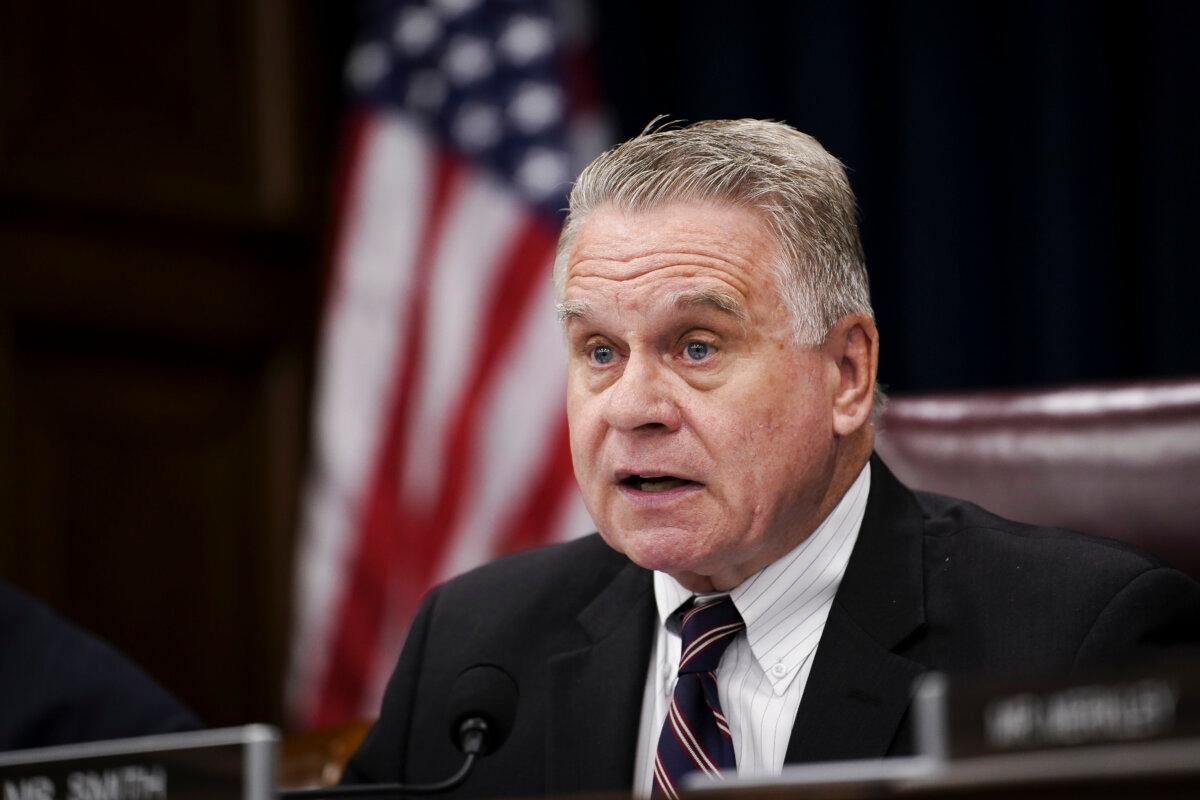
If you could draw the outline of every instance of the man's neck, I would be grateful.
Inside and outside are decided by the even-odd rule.
[[[874,425],[868,423],[851,436],[839,441],[833,472],[826,491],[811,514],[807,515],[807,524],[798,525],[797,535],[774,549],[746,562],[730,566],[720,572],[707,575],[691,572],[670,573],[674,579],[694,593],[727,592],[748,578],[796,547],[808,538],[836,507],[867,464],[873,451]]]

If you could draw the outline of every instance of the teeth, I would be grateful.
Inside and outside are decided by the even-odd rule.
[[[652,493],[665,491],[685,485],[686,481],[676,478],[659,478],[657,479],[642,480],[639,484],[639,489],[644,492],[648,492]]]

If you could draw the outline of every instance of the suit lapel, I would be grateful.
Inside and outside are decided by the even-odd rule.
[[[654,626],[655,610],[651,573],[630,563],[579,616],[580,644],[553,657],[548,664],[550,695],[550,723],[547,729],[546,756],[547,794],[563,794],[585,791],[627,791],[632,784],[635,750]]]
[[[786,763],[885,756],[909,705],[913,681],[924,670],[920,664],[891,652],[923,625],[922,514],[912,495],[876,456],[872,460],[872,486],[862,528],[822,636],[789,743]],[[546,790],[549,795],[591,791],[626,791],[632,784],[634,757],[655,618],[651,573],[629,563],[578,616],[578,641],[548,661],[550,713],[546,744]]]
[[[909,705],[913,682],[924,667],[891,651],[920,628],[924,620],[923,571],[923,517],[914,497],[894,477],[878,457],[873,457],[870,495],[860,533],[819,644],[784,761],[791,763],[852,758],[872,758],[885,756]]]

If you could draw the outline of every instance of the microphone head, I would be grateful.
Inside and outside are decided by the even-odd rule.
[[[504,669],[491,664],[481,664],[470,667],[462,672],[455,681],[450,691],[447,708],[450,738],[459,749],[463,751],[464,723],[473,718],[479,718],[487,722],[487,730],[483,751],[484,755],[499,748],[506,738],[514,722],[519,694],[516,682]]]

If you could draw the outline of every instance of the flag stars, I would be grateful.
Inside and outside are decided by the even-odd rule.
[[[563,99],[559,89],[550,84],[530,82],[522,85],[509,105],[508,114],[514,125],[518,130],[527,135],[533,135],[558,122],[563,112]]]
[[[481,0],[434,0],[433,6],[446,18],[453,18],[461,16],[470,11],[478,5]]]
[[[456,84],[461,85],[477,82],[489,76],[494,69],[494,58],[492,50],[482,38],[461,35],[454,38],[449,44],[443,59],[442,66]]]
[[[357,91],[365,91],[370,89],[386,75],[391,66],[390,57],[386,46],[377,42],[366,42],[355,47],[348,58],[346,70],[346,79]]]
[[[451,132],[456,142],[467,152],[477,152],[488,149],[499,141],[503,133],[503,126],[500,112],[495,106],[477,102],[468,102],[461,107],[455,116]]]
[[[553,47],[554,39],[552,27],[548,20],[526,15],[518,15],[510,21],[499,39],[499,48],[508,60],[517,65],[526,65],[549,54]]]
[[[554,194],[568,179],[568,168],[564,154],[544,147],[534,147],[529,150],[518,165],[515,175],[518,184],[533,200],[542,200]]]
[[[446,79],[442,73],[433,69],[425,69],[415,73],[410,80],[407,90],[406,103],[417,109],[430,113],[438,111],[444,103],[448,94],[448,89]]]
[[[573,173],[567,138],[568,99],[557,69],[562,65],[549,63],[557,51],[561,30],[549,15],[531,10],[492,11],[479,0],[425,0],[406,3],[378,22],[378,30],[352,51],[346,69],[347,80],[367,103],[385,105],[416,116],[477,165],[501,177],[541,212],[555,214],[563,202],[563,191]]]
[[[442,24],[437,15],[426,7],[409,7],[402,13],[394,29],[393,40],[397,48],[408,57],[417,57],[427,52],[442,34]]]

